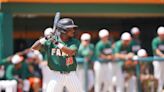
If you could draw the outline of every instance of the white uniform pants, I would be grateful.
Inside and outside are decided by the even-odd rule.
[[[106,91],[114,92],[113,84],[114,85],[115,83],[116,87],[116,92],[124,92],[124,78],[121,66],[117,63],[109,62],[110,63],[105,63],[95,62],[94,66],[95,76],[95,92],[108,92]],[[102,90],[102,83],[104,83],[103,88]]]
[[[79,80],[75,71],[71,72],[67,74],[62,74],[59,72],[54,71],[53,73],[54,75],[52,80],[50,80],[49,84],[48,82],[47,90],[45,91],[50,92],[62,92],[64,87],[67,87],[65,88],[69,91],[67,92],[83,92],[82,90],[82,86]]]
[[[158,83],[158,87],[157,92],[162,92],[162,91],[164,84],[164,62],[162,61],[155,61],[153,62],[154,70],[154,75],[156,79],[157,77]]]
[[[47,64],[43,64],[45,65],[40,65],[42,72],[43,77],[42,84],[42,92],[46,92],[46,90],[47,86],[51,79],[53,79],[54,75],[53,73],[55,72],[51,70],[50,69]],[[45,60],[45,62],[46,62],[46,61]]]
[[[77,74],[82,86],[83,86],[83,90],[85,86],[85,73],[84,68],[80,67],[78,67],[77,70]],[[88,91],[89,91],[93,88],[94,84],[94,75],[93,70],[89,69],[88,72]]]
[[[1,81],[0,82],[0,92],[3,90],[5,90],[5,92],[17,92],[17,81],[15,80],[3,80]]]
[[[127,81],[126,92],[138,92],[137,89],[137,80],[136,76],[131,76],[131,78]]]

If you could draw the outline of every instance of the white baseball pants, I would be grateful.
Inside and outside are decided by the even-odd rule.
[[[67,74],[61,74],[60,72],[54,71],[53,73],[54,75],[52,80],[50,80],[50,82],[48,84],[46,92],[62,92],[64,87],[67,87],[65,88],[69,91],[67,92],[83,92],[81,83],[80,82],[75,71],[73,71]]]

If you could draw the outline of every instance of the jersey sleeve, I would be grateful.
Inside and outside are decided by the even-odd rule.
[[[152,49],[154,54],[156,54],[156,50],[158,47],[158,43],[157,39],[153,39],[152,44]]]
[[[95,53],[94,46],[95,45],[91,44],[91,49],[93,53],[91,57],[91,61],[95,61],[96,60],[95,56],[96,57]]]
[[[152,49],[155,50],[158,48],[158,43],[156,39],[153,39],[152,44]]]
[[[6,73],[6,78],[9,80],[15,80],[14,76],[12,72],[13,68],[13,65],[9,65],[7,68]]]
[[[115,43],[114,52],[115,54],[120,52],[121,48],[121,44],[118,42]]]
[[[5,59],[0,60],[0,66],[3,65],[5,65],[9,63],[8,59],[7,58]]]
[[[73,50],[78,50],[80,43],[80,41],[78,40],[74,40],[74,42],[69,48]]]
[[[96,57],[99,57],[101,52],[101,47],[99,43],[97,45],[96,43],[95,52]]]

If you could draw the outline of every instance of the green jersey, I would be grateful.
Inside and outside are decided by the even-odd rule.
[[[132,44],[130,44],[130,45],[125,47],[124,45],[123,47],[123,44],[121,40],[120,40],[116,42],[115,45],[114,52],[116,53],[125,54],[129,54],[127,53],[132,52]]]
[[[11,64],[10,61],[9,62],[7,58],[0,60],[0,80],[4,80],[5,78],[5,74],[7,66]]]
[[[154,50],[159,49],[163,54],[164,52],[164,41],[161,41],[159,37],[157,37],[153,39],[152,44],[153,54],[157,56],[156,51]]]
[[[89,59],[89,63],[91,66],[91,62],[94,61],[94,45],[92,44],[87,45],[89,46],[83,46],[81,43],[78,50],[77,59],[78,64],[83,64],[85,58],[88,58]]]
[[[10,64],[10,63],[7,58],[5,59],[0,60],[0,66],[2,65],[6,65],[5,66]]]
[[[84,58],[87,57],[91,59],[89,60],[92,60],[94,55],[94,45],[93,44],[89,44],[91,45],[84,47],[81,43],[78,50],[78,52],[77,56],[80,57]]]
[[[48,66],[49,66],[51,70],[58,71],[62,71],[66,72],[75,71],[77,66],[77,62],[76,61],[75,56],[70,56],[67,54],[63,52],[55,45],[51,42],[50,41],[46,41],[44,45],[46,50],[46,54],[48,55]],[[55,37],[57,38],[54,38],[54,39],[62,44],[67,47],[74,50],[78,50],[79,44],[80,43],[79,40],[78,40],[74,38],[69,39],[68,41],[64,42],[59,38]]]
[[[98,61],[107,62],[110,60],[104,60],[100,58],[101,53],[102,54],[106,55],[110,55],[113,54],[112,44],[109,40],[107,43],[102,43],[104,42],[100,41],[96,44],[95,50],[96,48],[95,52],[96,50],[96,57],[100,60]]]
[[[27,79],[30,75],[29,71],[28,66],[25,62],[22,62],[22,65],[20,69],[16,69],[15,67],[16,66],[12,64],[7,67],[6,74],[6,79],[11,80],[17,80],[19,78],[23,79]]]
[[[139,40],[135,39],[134,38],[131,42],[132,48],[132,53],[133,51],[136,55],[138,51],[139,50],[141,49],[141,44]]]

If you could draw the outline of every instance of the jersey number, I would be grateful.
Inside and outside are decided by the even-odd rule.
[[[66,58],[66,65],[68,66],[73,64],[73,57],[68,57],[70,58]]]

